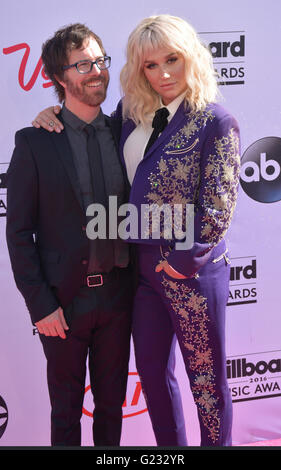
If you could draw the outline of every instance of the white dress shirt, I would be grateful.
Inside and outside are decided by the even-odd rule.
[[[125,143],[124,148],[124,158],[126,166],[129,181],[131,185],[133,181],[137,167],[143,157],[145,149],[151,134],[153,130],[152,126],[152,122],[154,115],[151,115],[148,123],[144,126],[141,124],[137,125],[133,132],[129,136]],[[168,105],[166,107],[169,111],[168,122],[172,119],[183,99],[186,93],[180,95]],[[159,107],[165,107],[162,102],[160,101]]]

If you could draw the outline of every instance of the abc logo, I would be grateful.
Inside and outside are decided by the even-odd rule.
[[[242,157],[242,162],[240,178],[241,186],[247,195],[256,201],[264,203],[271,203],[281,200],[281,138],[277,137],[266,137],[254,142],[244,153]]]

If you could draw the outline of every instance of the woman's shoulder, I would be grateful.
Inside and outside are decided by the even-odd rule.
[[[182,108],[185,118],[185,124],[183,128],[184,133],[190,135],[196,132],[210,133],[217,132],[218,129],[228,127],[238,127],[237,122],[230,112],[219,103],[209,103],[202,109],[197,110],[193,111],[187,108]]]
[[[122,99],[120,99],[115,109],[110,115],[110,117],[116,119],[121,119],[122,121]]]
[[[211,121],[214,123],[218,123],[225,120],[236,120],[232,113],[219,103],[211,103],[207,105],[205,109],[208,114],[212,117]]]

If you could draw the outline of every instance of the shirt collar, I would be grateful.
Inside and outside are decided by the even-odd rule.
[[[78,132],[83,132],[84,129],[87,124],[87,123],[74,114],[63,104],[61,113],[64,121],[67,124],[74,130]],[[101,109],[100,110],[100,111],[96,118],[89,124],[93,125],[97,130],[97,128],[104,127],[105,123],[105,120],[104,115]]]
[[[179,106],[183,100],[186,95],[186,92],[184,92],[172,101],[172,102],[165,106],[162,102],[161,98],[160,101],[160,106],[162,107],[166,107],[170,113],[168,117],[168,121],[170,121],[172,119],[176,112]]]

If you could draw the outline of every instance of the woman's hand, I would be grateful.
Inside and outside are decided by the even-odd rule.
[[[36,118],[32,121],[32,125],[37,128],[41,127],[45,129],[50,132],[54,131],[58,133],[60,133],[64,128],[63,124],[58,120],[56,116],[61,110],[61,106],[57,105],[45,109],[38,114]]]
[[[166,260],[164,261],[162,261],[156,266],[155,271],[157,272],[161,272],[159,271],[163,270],[171,277],[177,279],[186,279],[187,277],[181,274],[175,270],[170,266]]]

